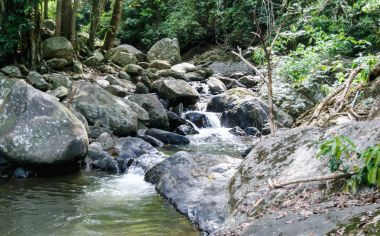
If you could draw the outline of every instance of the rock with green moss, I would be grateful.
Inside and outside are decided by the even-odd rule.
[[[42,45],[43,55],[44,59],[46,60],[54,58],[59,58],[64,59],[69,62],[71,63],[73,60],[74,53],[74,49],[70,41],[64,37],[52,37],[50,38],[45,40]]]
[[[72,82],[70,91],[74,91],[76,88],[76,92],[72,106],[86,118],[90,125],[96,125],[108,129],[115,134],[121,136],[125,136],[132,135],[137,133],[138,117],[136,113],[121,99],[113,95],[99,86],[83,81]]]
[[[156,43],[147,53],[147,57],[149,61],[158,60],[164,60],[170,62],[171,64],[175,64],[180,62],[182,61],[180,53],[180,49],[178,40],[175,37],[174,39],[164,38]]]
[[[0,91],[4,87],[8,87],[6,95],[3,102],[0,106],[0,155],[10,162],[22,165],[44,165],[65,164],[74,163],[86,156],[88,145],[88,139],[86,130],[83,124],[76,118],[74,114],[61,104],[54,97],[40,91],[27,84],[25,81],[20,80],[15,82],[9,87],[0,83]]]

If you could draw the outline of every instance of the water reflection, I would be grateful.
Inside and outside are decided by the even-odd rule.
[[[49,179],[35,178],[24,180],[11,180],[0,185],[0,235],[199,235],[197,231],[184,216],[180,215],[174,208],[155,192],[154,187],[143,180],[143,176],[135,173],[117,176],[111,176],[104,173],[94,172],[81,172],[75,175]]]

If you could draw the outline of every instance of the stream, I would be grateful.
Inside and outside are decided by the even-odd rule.
[[[115,175],[94,170],[82,170],[77,173],[61,177],[47,178],[10,179],[0,182],[0,235],[135,235],[199,235],[199,231],[186,217],[182,215],[167,201],[156,192],[154,186],[144,181],[144,172],[137,166],[132,166],[123,174]],[[199,134],[188,136],[191,142],[188,146],[166,146],[158,150],[169,156],[178,151],[204,152],[219,154],[226,154],[236,157],[240,157],[242,152],[252,143],[252,138],[242,137],[237,137],[227,131],[231,129],[221,127],[218,114],[205,112],[205,104],[210,96],[203,96],[198,110],[206,115],[212,124],[211,128],[198,129]]]

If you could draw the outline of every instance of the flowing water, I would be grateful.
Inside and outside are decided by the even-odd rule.
[[[56,178],[42,178],[16,179],[0,184],[0,235],[115,235],[199,235],[197,229],[183,216],[179,213],[155,191],[154,186],[144,181],[142,173],[135,173],[131,172],[123,175],[110,175],[105,173],[93,171],[83,171],[73,175]]]
[[[131,166],[126,174],[112,175],[108,173],[88,170],[83,170],[76,174],[54,178],[43,178],[13,179],[0,182],[0,236],[11,235],[109,235],[160,235],[171,236],[184,235],[188,236],[199,235],[199,231],[189,222],[187,218],[176,211],[174,207],[160,196],[155,190],[154,186],[144,181],[144,171],[138,166]],[[159,150],[169,155],[182,150],[193,152],[197,151],[206,153],[225,154],[240,158],[242,152],[252,143],[252,138],[242,137],[237,137],[229,133],[230,128],[223,128],[220,123],[219,114],[206,112],[206,106],[211,96],[206,91],[198,105],[198,110],[206,115],[212,127],[198,130],[199,134],[188,136],[191,142],[188,146],[166,146]],[[152,166],[161,160],[150,156],[142,159],[139,165]]]

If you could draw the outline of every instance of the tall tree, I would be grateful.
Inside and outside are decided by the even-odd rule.
[[[77,19],[76,15],[78,7],[79,1],[80,0],[74,0],[72,11],[71,24],[70,40],[72,43],[75,48],[76,46],[76,19]]]
[[[106,34],[104,42],[103,47],[104,50],[108,50],[112,48],[114,45],[115,40],[117,31],[121,20],[123,9],[123,0],[115,0],[112,17],[110,23],[108,30]]]
[[[61,36],[61,31],[62,15],[62,0],[57,0],[56,13],[56,27],[55,32],[56,36]]]
[[[88,45],[90,49],[90,50],[94,51],[95,47],[96,31],[97,30],[100,19],[100,18],[102,11],[104,0],[93,0],[92,3],[92,9],[90,27],[89,38]]]
[[[72,1],[70,0],[63,0],[62,3],[62,19],[64,19],[61,24],[61,33],[63,37],[65,37],[70,40],[71,38],[71,27],[72,9]]]
[[[272,0],[262,0],[261,4],[261,11],[258,17],[254,12],[254,22],[256,26],[256,32],[252,33],[259,39],[260,45],[265,54],[266,70],[266,76],[254,65],[244,58],[240,48],[238,48],[238,52],[232,52],[237,56],[251,68],[265,83],[267,87],[268,93],[269,121],[269,125],[271,133],[274,134],[276,130],[275,117],[274,105],[273,100],[273,61],[272,50],[279,35],[284,21],[288,14],[286,10],[287,1],[285,1],[283,5],[279,5],[280,9],[275,9],[275,5]],[[263,29],[262,28],[264,24],[267,28]]]
[[[48,14],[49,4],[49,0],[44,0],[44,6],[43,17],[44,19],[48,19],[49,18]]]

